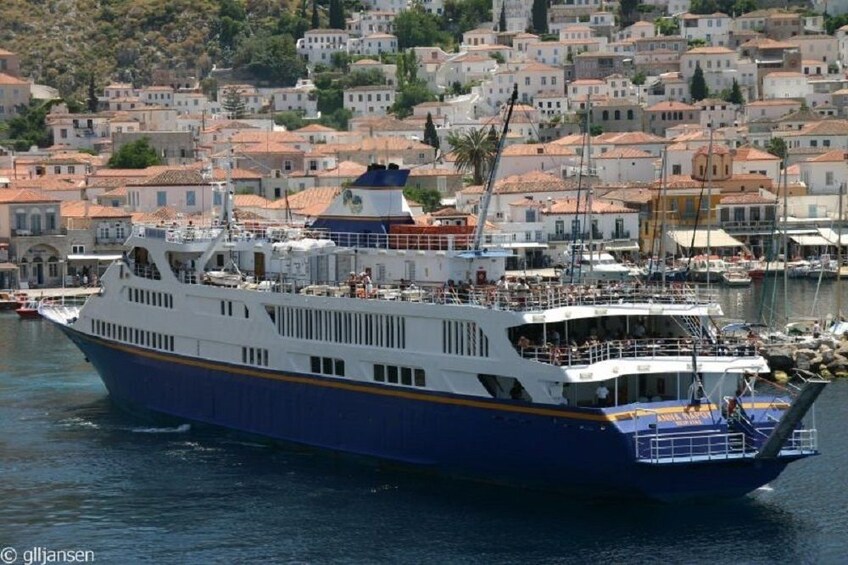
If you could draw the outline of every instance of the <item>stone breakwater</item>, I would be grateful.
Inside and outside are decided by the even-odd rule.
[[[776,376],[780,372],[790,374],[793,369],[800,369],[819,374],[824,377],[829,378],[839,377],[848,379],[848,339],[844,336],[840,338],[829,336],[821,337],[797,342],[785,343],[763,344],[762,349],[763,354]]]

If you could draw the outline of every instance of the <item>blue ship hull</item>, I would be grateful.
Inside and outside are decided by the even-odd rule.
[[[599,410],[531,405],[519,402],[482,399],[361,383],[310,375],[282,373],[201,360],[144,350],[87,336],[67,326],[60,326],[99,372],[114,402],[130,409],[228,428],[278,440],[413,466],[445,475],[521,486],[604,495],[644,496],[661,499],[744,495],[775,478],[787,464],[788,459],[764,460],[742,459],[653,466],[635,461],[633,436],[609,421]]]

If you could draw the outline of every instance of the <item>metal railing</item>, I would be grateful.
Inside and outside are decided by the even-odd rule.
[[[746,444],[746,438],[744,433],[713,433],[709,432],[699,433],[663,434],[658,433],[636,438],[636,456],[639,461],[654,463],[676,463],[708,460],[727,459],[734,457],[745,456],[749,448]]]
[[[405,301],[445,305],[460,305],[515,312],[535,311],[574,306],[613,307],[631,304],[660,307],[664,305],[709,305],[715,302],[715,295],[697,286],[682,285],[678,287],[663,289],[661,285],[634,283],[611,283],[593,286],[567,285],[557,283],[528,285],[526,289],[516,288],[503,289],[492,285],[449,288],[442,285],[401,286],[393,284],[376,284],[367,296],[365,286],[357,282],[352,293],[348,283],[304,284],[290,279],[268,278],[258,280],[249,273],[244,273],[243,282],[233,288],[343,298],[351,297],[374,300]],[[200,284],[204,281],[203,272],[181,268],[172,268],[172,272],[179,281],[186,284]],[[160,276],[154,265],[132,265],[135,275],[158,280]]]
[[[736,358],[755,357],[759,355],[757,348],[753,344],[741,339],[725,340],[715,343],[708,339],[700,340],[688,338],[681,338],[653,339],[611,340],[592,345],[555,347],[551,345],[524,347],[516,347],[523,358],[559,366],[584,366],[611,359],[627,359],[631,358],[650,359],[669,357],[691,357],[694,349],[699,357],[732,357]]]

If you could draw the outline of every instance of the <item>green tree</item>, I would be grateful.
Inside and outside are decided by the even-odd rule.
[[[638,17],[638,10],[639,0],[621,0],[619,7],[620,23],[621,27],[626,27],[631,25],[637,21]]]
[[[412,114],[412,108],[416,105],[421,103],[435,100],[434,94],[430,91],[425,82],[421,81],[414,81],[416,82],[404,84],[397,92],[395,101],[390,111],[400,119],[404,118]]]
[[[331,53],[330,59],[331,67],[335,70],[345,73],[349,72],[350,68],[350,56],[348,53],[341,51]]]
[[[302,38],[306,32],[310,29],[309,21],[305,17],[305,13],[301,16],[285,11],[276,22],[275,35],[286,35],[290,36],[295,40]]]
[[[295,84],[298,79],[306,75],[306,65],[302,58],[296,53],[295,44],[291,37],[271,34],[266,30],[247,39],[241,43],[234,59],[234,69],[243,70],[253,75],[257,79],[275,86],[290,86]]]
[[[590,128],[590,135],[594,137],[594,136],[598,136],[604,133],[604,131],[603,127],[597,124],[593,124]]]
[[[46,127],[46,117],[50,109],[59,100],[46,102],[33,100],[28,106],[17,106],[17,114],[6,122],[8,139],[14,140],[14,148],[18,151],[27,151],[31,146],[48,147],[53,144],[52,130]]]
[[[779,137],[773,137],[766,146],[766,151],[769,153],[778,157],[785,162],[787,158],[787,147],[786,143],[783,138]]]
[[[435,16],[426,12],[418,3],[398,14],[394,21],[394,33],[397,37],[399,51],[415,47],[436,45],[445,42],[448,35],[440,30],[440,20]]]
[[[481,22],[492,22],[492,2],[488,0],[445,0],[441,19],[440,28],[450,33],[456,44],[460,42],[464,32],[477,28]]]
[[[312,29],[320,28],[320,20],[317,5],[317,1],[313,0],[312,2],[311,25]]]
[[[744,104],[744,98],[742,93],[741,88],[736,79],[734,78],[730,89],[727,96],[723,98],[726,101],[733,104],[740,105]]]
[[[658,34],[665,36],[669,36],[678,35],[680,32],[679,22],[677,18],[669,17],[662,17],[655,20],[655,24]]]
[[[346,24],[345,20],[344,7],[342,0],[330,0],[329,9],[329,27],[333,29],[340,29],[342,30],[346,29]]]
[[[831,16],[825,12],[824,17],[824,26],[828,35],[835,35],[836,31],[843,26],[848,24],[848,14],[842,14],[835,16]]]
[[[348,129],[348,122],[352,117],[352,113],[350,110],[343,108],[338,108],[332,112],[327,114],[323,114],[319,121],[320,124],[340,131],[344,131]]]
[[[641,86],[645,84],[647,78],[644,72],[639,71],[631,78],[631,83],[636,86]]]
[[[87,108],[88,112],[92,113],[96,113],[98,110],[99,103],[96,92],[95,79],[94,74],[91,74],[89,78],[88,90],[87,99]]]
[[[547,0],[533,0],[532,9],[532,21],[534,33],[539,34],[547,33],[547,19],[548,7]]]
[[[424,143],[433,147],[437,153],[440,146],[439,137],[430,112],[428,112],[426,119],[423,139]]]
[[[690,82],[690,93],[692,101],[699,101],[709,97],[709,91],[705,80],[703,71],[697,61],[696,63],[696,67]]]
[[[421,204],[425,213],[437,211],[441,208],[441,194],[438,190],[421,188],[409,186],[403,189],[404,197],[410,200]]]
[[[229,118],[235,120],[243,118],[247,114],[245,103],[238,88],[234,86],[224,88],[224,99],[221,104],[224,110]]]
[[[131,169],[143,169],[151,166],[163,164],[155,150],[150,144],[148,138],[144,137],[135,141],[128,143],[120,148],[109,160],[108,166],[112,168]]]
[[[304,126],[305,124],[302,111],[286,111],[275,114],[274,121],[276,125],[281,125],[290,131],[298,129]]]
[[[501,6],[501,10],[499,18],[499,31],[503,32],[507,31],[507,25],[505,5],[505,0],[503,0]]]
[[[452,132],[447,138],[455,157],[455,168],[460,171],[472,170],[472,182],[476,185],[482,185],[484,176],[492,165],[497,149],[497,144],[492,141],[485,128],[471,130],[465,133],[458,133]]]

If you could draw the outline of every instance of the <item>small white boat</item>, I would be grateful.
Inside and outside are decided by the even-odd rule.
[[[724,285],[738,287],[751,285],[752,279],[746,271],[740,270],[729,270],[722,273],[721,277]]]
[[[204,284],[226,287],[238,287],[241,283],[243,279],[241,274],[236,272],[211,270],[204,273],[203,280]]]

